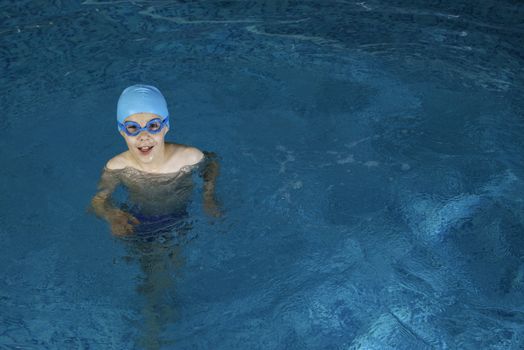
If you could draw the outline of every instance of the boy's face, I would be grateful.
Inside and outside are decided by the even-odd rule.
[[[159,155],[163,155],[164,147],[164,138],[169,128],[166,126],[159,132],[155,134],[150,133],[147,131],[143,131],[135,136],[130,136],[122,131],[119,132],[124,138],[131,154],[139,161],[143,163],[150,163],[156,159]],[[161,121],[163,118],[155,114],[149,113],[137,113],[126,118],[124,122],[131,121],[138,123],[143,129],[150,120],[160,118]]]

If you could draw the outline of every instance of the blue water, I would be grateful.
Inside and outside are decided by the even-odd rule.
[[[21,1],[0,3],[0,91],[2,144],[0,159],[0,349],[520,349],[524,347],[524,200],[524,97],[524,5],[517,1],[286,1],[88,1]],[[183,239],[131,249],[128,242],[112,237],[107,224],[87,211],[105,161],[126,148],[115,127],[116,102],[123,87],[140,82],[159,86],[169,102],[172,120],[169,139],[218,153],[222,167],[216,191],[225,214],[220,220],[207,217],[201,208],[201,189],[196,189],[184,224],[190,229]]]

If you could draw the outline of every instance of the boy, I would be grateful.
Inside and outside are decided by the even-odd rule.
[[[118,128],[129,149],[107,161],[100,181],[99,190],[92,200],[92,209],[97,215],[108,221],[114,235],[130,235],[141,221],[162,221],[168,216],[176,212],[184,212],[192,189],[191,168],[204,160],[205,154],[196,148],[184,145],[164,142],[164,138],[169,128],[169,115],[165,98],[159,90],[152,86],[139,84],[128,87],[122,93],[118,101],[117,114]],[[218,174],[218,164],[213,160],[209,160],[203,169],[204,187],[204,210],[212,216],[220,216],[214,193],[215,182]],[[111,201],[111,195],[120,183],[127,188],[131,205],[131,210],[118,209]]]

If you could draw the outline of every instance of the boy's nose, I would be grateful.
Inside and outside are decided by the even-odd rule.
[[[139,139],[142,140],[150,138],[150,133],[145,130],[143,130],[143,132],[142,130],[138,136]]]

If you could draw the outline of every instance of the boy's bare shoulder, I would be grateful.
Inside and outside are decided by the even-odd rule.
[[[188,165],[192,165],[196,164],[202,160],[204,156],[203,152],[197,148],[189,146],[185,146],[184,151],[183,149],[185,159],[188,161]]]
[[[191,146],[180,144],[169,144],[172,148],[173,152],[171,158],[173,162],[178,164],[180,168],[184,166],[188,166],[196,164],[200,162],[204,157],[204,153],[197,148]]]
[[[129,166],[130,164],[127,155],[128,152],[126,151],[110,159],[106,164],[106,168],[110,170],[118,170],[123,169]]]

